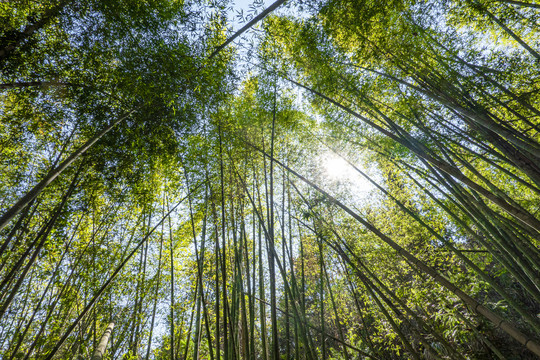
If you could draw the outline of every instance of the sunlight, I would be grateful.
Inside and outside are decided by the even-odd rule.
[[[323,166],[325,173],[327,177],[333,180],[343,180],[349,177],[351,170],[354,172],[354,169],[343,159],[339,157],[335,156],[328,156],[323,161]]]
[[[368,180],[359,173],[344,159],[334,154],[328,154],[322,157],[321,162],[324,176],[331,182],[343,184],[347,186],[356,193],[369,193],[374,187]],[[363,171],[370,173],[365,169],[360,169]]]

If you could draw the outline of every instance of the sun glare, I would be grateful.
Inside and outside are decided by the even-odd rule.
[[[324,159],[323,166],[326,174],[330,179],[335,180],[344,180],[349,177],[350,170],[353,170],[351,166],[343,159],[339,157],[328,157]]]
[[[348,185],[357,193],[359,192],[366,193],[370,191],[374,188],[372,184],[352,167],[346,160],[338,156],[332,154],[323,157],[321,161],[324,175],[326,178],[332,182],[337,182]],[[367,170],[361,169],[365,172]]]

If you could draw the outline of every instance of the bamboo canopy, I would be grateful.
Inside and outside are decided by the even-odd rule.
[[[441,1],[294,0],[269,2],[152,0],[0,2],[0,359],[58,359],[223,360],[482,359],[537,359],[540,351],[540,6],[530,1],[453,0]]]

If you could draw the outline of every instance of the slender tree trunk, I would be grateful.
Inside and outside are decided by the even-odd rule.
[[[523,1],[509,0],[497,0],[497,2],[505,3],[515,5],[522,7],[527,7],[540,9],[540,4],[524,2]]]
[[[269,262],[270,284],[271,306],[272,338],[272,347],[271,356],[272,360],[279,360],[279,355],[278,330],[277,315],[276,281],[275,272],[275,256],[274,251],[268,251]],[[269,236],[268,241],[271,249],[275,249],[274,217],[274,185],[273,162],[274,146],[275,132],[276,110],[276,90],[274,85],[273,105],[271,143],[270,171],[269,180],[270,184],[269,189],[269,202],[266,206],[270,209],[269,216],[269,221],[268,228]]]
[[[256,16],[250,21],[230,37],[222,44],[215,48],[215,50],[209,55],[208,59],[210,60],[229,44],[233,41],[239,36],[249,29],[254,25],[265,17],[270,13],[276,9],[286,1],[284,0],[277,0],[262,12]]]
[[[174,351],[174,338],[175,334],[174,321],[175,323],[174,314],[174,302],[175,298],[174,285],[174,254],[173,235],[172,230],[171,217],[168,215],[169,234],[170,254],[171,279],[170,284],[170,298],[171,296],[170,305],[170,360],[175,360]],[[167,198],[167,209],[170,214],[169,203]]]
[[[484,7],[483,8],[482,10],[488,15],[488,17],[504,30],[504,32],[508,34],[511,37],[517,42],[534,57],[539,61],[540,61],[540,54],[534,50],[524,41],[516,34],[511,30],[497,17]]]
[[[0,84],[0,90],[19,88],[34,87],[44,87],[44,88],[56,86],[71,86],[74,84],[55,81],[33,81],[29,82],[6,83]]]
[[[160,247],[159,251],[158,260],[157,279],[156,288],[154,296],[154,303],[153,307],[151,320],[150,331],[149,335],[146,355],[144,360],[148,360],[150,355],[155,318],[157,307],[159,292],[160,283],[161,277],[161,272],[162,256],[163,246],[164,222],[162,222],[161,227]]]
[[[92,356],[92,360],[102,360],[106,350],[109,340],[109,339],[114,328],[114,323],[111,322],[108,326],[103,334],[99,343]]]

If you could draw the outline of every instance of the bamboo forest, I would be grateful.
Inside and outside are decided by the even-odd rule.
[[[150,0],[0,0],[0,360],[150,360],[171,360],[540,359],[540,3],[533,0]]]

